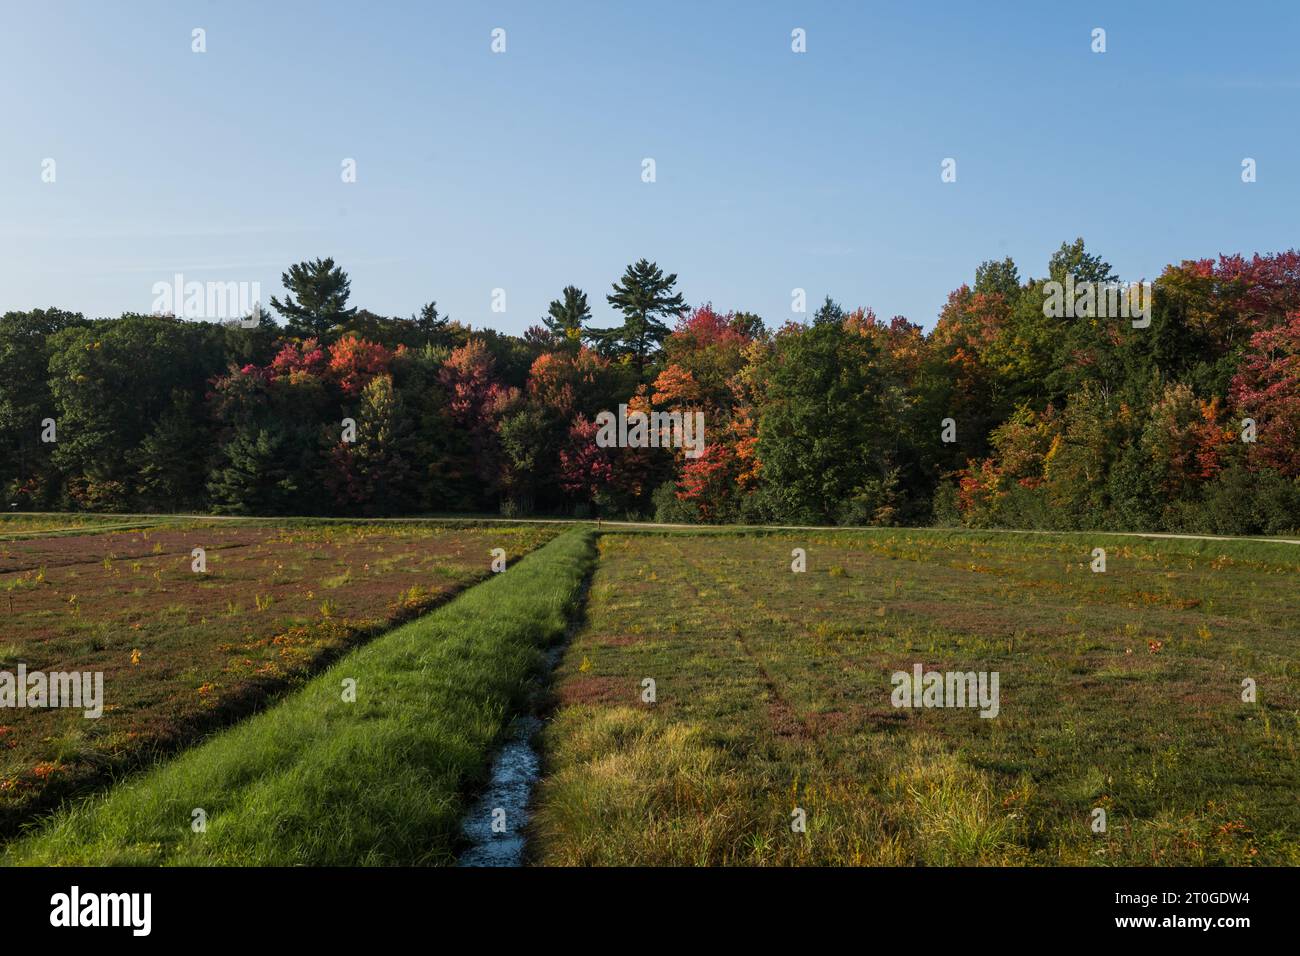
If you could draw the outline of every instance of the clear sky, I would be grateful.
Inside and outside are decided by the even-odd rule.
[[[759,312],[773,325],[790,318],[791,289],[806,288],[811,309],[823,295],[931,325],[947,295],[985,259],[1012,255],[1025,275],[1041,275],[1052,249],[1080,234],[1128,280],[1154,277],[1166,262],[1230,252],[1273,252],[1297,245],[1300,204],[1300,3],[965,3],[461,2],[47,2],[0,6],[0,310],[56,306],[99,316],[152,309],[152,284],[182,272],[187,280],[258,281],[269,298],[289,263],[331,255],[352,275],[353,303],[383,314],[408,315],[430,298],[457,320],[517,333],[538,320],[566,283],[589,291],[598,325],[612,320],[604,296],[627,263],[644,255],[677,275],[688,303]],[[1242,158],[1256,159],[1258,182],[1241,183]],[[940,162],[957,159],[957,182],[941,183]],[[1093,27],[1106,29],[1107,53],[1090,51]],[[806,29],[807,53],[791,52],[792,29]],[[357,183],[341,182],[343,159],[357,160]],[[506,289],[506,313],[490,311],[492,289]],[[207,53],[191,52],[193,28],[206,30]],[[491,52],[491,30],[506,30],[506,53]],[[657,182],[642,183],[642,159],[655,159]],[[41,182],[43,159],[55,159],[56,182]]]

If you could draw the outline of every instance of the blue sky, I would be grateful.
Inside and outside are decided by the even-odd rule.
[[[0,28],[0,310],[57,306],[97,316],[151,309],[153,284],[183,272],[187,280],[258,281],[269,298],[289,263],[331,255],[352,275],[353,303],[383,314],[408,315],[429,298],[461,321],[517,333],[538,320],[566,283],[588,290],[600,325],[612,319],[603,297],[628,262],[645,255],[676,274],[688,303],[757,311],[773,325],[790,318],[791,289],[806,288],[811,308],[824,295],[931,326],[947,295],[985,259],[1012,255],[1024,274],[1040,275],[1059,242],[1081,235],[1128,280],[1155,277],[1166,262],[1227,252],[1274,252],[1297,244],[1300,180],[1300,5],[1180,3],[419,3],[197,2],[6,3]],[[1090,52],[1092,28],[1107,29],[1107,53]],[[807,30],[807,54],[791,53],[790,31]],[[1242,158],[1257,160],[1258,182],[1241,183]],[[957,159],[957,183],[940,182],[940,162]],[[191,53],[192,28],[206,29],[207,53]],[[506,29],[506,53],[490,52],[492,28]],[[357,160],[357,183],[340,181],[343,159]],[[655,158],[657,182],[641,182],[642,158]],[[506,313],[490,311],[492,289],[506,289]],[[56,159],[56,183],[41,182],[42,159]]]

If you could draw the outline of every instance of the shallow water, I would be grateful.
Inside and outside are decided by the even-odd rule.
[[[494,758],[488,787],[462,820],[462,833],[472,844],[458,859],[457,866],[506,867],[522,866],[525,847],[524,829],[529,819],[528,808],[533,789],[540,775],[540,758],[532,742],[543,723],[530,712],[514,717],[507,740]],[[550,675],[563,653],[563,645],[545,650],[544,674]],[[504,830],[493,832],[493,813],[497,808],[504,811]]]
[[[457,866],[509,867],[522,865],[525,842],[523,831],[528,819],[528,805],[540,768],[539,756],[530,739],[541,727],[541,721],[531,715],[524,715],[514,719],[510,736],[494,759],[488,789],[475,803],[462,822],[462,832],[473,845],[458,858]],[[493,811],[504,810],[504,832],[493,832]]]

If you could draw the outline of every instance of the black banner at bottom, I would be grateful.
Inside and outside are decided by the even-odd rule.
[[[376,934],[460,931],[497,942],[516,936],[531,943],[562,942],[589,931],[615,945],[689,924],[694,935],[764,936],[784,924],[803,933],[815,928],[851,927],[855,933],[906,934],[1034,931],[1056,938],[1202,938],[1226,943],[1257,930],[1284,932],[1295,914],[1284,911],[1295,894],[1295,870],[1283,869],[600,869],[0,869],[0,889],[8,942],[44,935],[113,938],[119,942],[212,943],[250,941],[337,944],[350,939],[376,941]]]

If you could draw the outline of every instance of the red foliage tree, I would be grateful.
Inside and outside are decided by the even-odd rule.
[[[614,475],[614,450],[600,447],[596,444],[597,425],[580,414],[571,425],[566,446],[561,450],[559,474],[561,487],[568,493],[588,502],[597,500],[601,492],[610,486]]]
[[[331,346],[328,367],[329,375],[346,395],[353,397],[359,395],[369,382],[377,376],[388,373],[394,353],[380,344],[349,336],[339,340]]]
[[[329,360],[324,349],[320,347],[316,338],[310,338],[301,342],[291,341],[286,343],[272,361],[270,368],[273,376],[294,378],[298,376],[306,376],[319,377],[324,375],[329,365]]]
[[[565,492],[582,500],[601,505],[628,505],[643,495],[653,472],[653,448],[601,448],[596,444],[597,425],[580,414],[570,426],[567,440],[559,455],[559,482]]]
[[[1290,314],[1285,322],[1274,328],[1261,330],[1252,336],[1242,364],[1232,382],[1231,393],[1235,406],[1242,416],[1256,421],[1257,441],[1250,459],[1255,464],[1271,467],[1290,478],[1300,477],[1300,310]]]
[[[562,351],[541,354],[534,362],[530,370],[527,387],[529,396],[549,412],[566,421],[570,420],[576,412],[590,413],[598,410],[591,407],[604,390],[604,380],[609,370],[609,362],[585,346],[574,352]]]
[[[500,419],[514,407],[520,397],[518,389],[504,387],[495,377],[495,359],[485,343],[478,339],[471,339],[466,345],[454,350],[439,371],[439,381],[448,392],[450,413],[453,421],[467,432],[476,462],[476,472],[487,491],[492,492],[499,487],[501,472],[501,459],[497,428]]]

